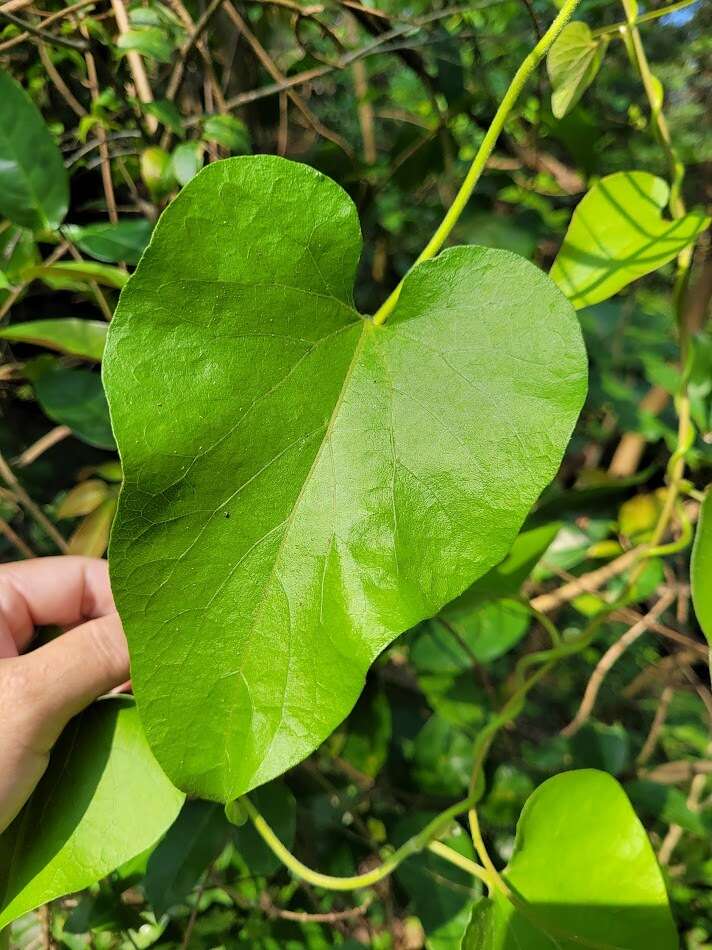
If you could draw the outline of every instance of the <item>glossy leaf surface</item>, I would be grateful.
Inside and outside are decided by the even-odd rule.
[[[62,230],[82,251],[100,261],[110,263],[123,261],[129,264],[136,264],[149,240],[152,228],[151,223],[143,218],[125,218],[114,223],[102,222],[81,226],[75,225],[67,225]]]
[[[580,331],[570,306],[546,275],[511,252],[473,247],[454,248],[410,273],[393,316],[380,328],[354,311],[351,287],[362,243],[355,208],[339,186],[305,166],[261,155],[212,164],[187,185],[162,218],[111,323],[104,364],[105,381],[126,477],[110,551],[113,589],[131,647],[133,682],[150,743],[176,785],[206,797],[228,801],[284,771],[312,751],[352,708],[373,658],[396,636],[439,609],[504,557],[537,495],[555,473],[585,394],[586,366]]]
[[[0,838],[0,928],[41,904],[91,885],[154,843],[175,820],[184,796],[170,784],[148,748],[134,704],[126,699],[101,700],[70,722],[52,753],[51,764],[27,805]]]
[[[61,318],[57,319],[30,321],[0,328],[0,338],[12,341],[36,344],[70,355],[82,357],[100,363],[103,353],[108,327],[105,322],[87,320],[76,318]]]
[[[503,876],[525,907],[518,910],[500,893],[476,906],[463,946],[464,950],[574,950],[583,946],[606,950],[677,950],[677,931],[670,912],[663,878],[647,836],[618,781],[602,771],[584,770],[559,774],[543,783],[527,800],[519,820],[514,852]]]
[[[708,218],[694,211],[676,220],[667,219],[663,213],[668,200],[669,188],[665,181],[646,172],[620,172],[604,177],[591,188],[576,207],[563,243],[549,275],[561,288],[577,309],[605,300],[636,279],[661,267],[672,259],[708,226]]]
[[[580,21],[573,21],[566,25],[550,49],[547,59],[547,68],[552,87],[551,103],[553,115],[558,119],[563,118],[578,102],[585,91],[593,81],[600,67],[605,51],[605,42],[594,38],[588,25]]]
[[[33,230],[58,228],[66,213],[69,199],[68,178],[61,154],[38,109],[24,90],[8,73],[0,69],[0,214],[21,226]]]
[[[692,596],[695,614],[702,629],[709,642],[712,643],[712,490],[708,489],[701,510],[696,532],[691,561],[691,582]]]

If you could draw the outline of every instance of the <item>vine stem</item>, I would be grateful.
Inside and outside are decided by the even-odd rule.
[[[547,30],[519,66],[497,110],[458,193],[432,237],[417,259],[414,266],[435,256],[443,246],[462,213],[479,180],[507,119],[518,99],[526,83],[578,6],[581,0],[565,0],[559,12]],[[372,321],[376,325],[382,325],[395,308],[404,282],[402,279],[398,285],[375,314]]]
[[[297,877],[315,886],[334,891],[351,891],[375,885],[388,876],[407,858],[428,848],[448,827],[457,816],[468,811],[474,804],[476,796],[471,793],[468,797],[455,804],[438,815],[419,832],[408,840],[384,860],[382,864],[370,871],[359,875],[340,877],[323,874],[305,865],[287,849],[255,806],[246,796],[239,800],[258,833],[269,848]],[[443,846],[449,854],[440,849],[440,856],[452,861],[449,849]],[[468,868],[476,876],[481,877],[485,873],[482,868],[478,871]]]

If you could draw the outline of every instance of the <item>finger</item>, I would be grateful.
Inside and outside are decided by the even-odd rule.
[[[102,560],[83,557],[64,556],[42,558],[0,566],[0,658],[16,655],[28,646],[36,626],[46,624],[71,625],[111,613],[115,610],[109,582],[107,563]]]
[[[113,613],[85,623],[32,652],[7,662],[10,668],[6,675],[13,676],[21,695],[15,697],[15,720],[28,745],[37,753],[49,750],[68,721],[100,695],[107,693],[127,680],[129,673],[128,649],[118,614]]]

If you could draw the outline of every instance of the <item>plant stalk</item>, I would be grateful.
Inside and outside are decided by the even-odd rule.
[[[467,204],[484,170],[506,121],[528,80],[576,9],[581,0],[565,0],[558,14],[541,38],[519,66],[498,108],[456,197],[430,240],[417,259],[414,266],[433,257],[440,251]],[[402,279],[398,285],[375,314],[373,319],[374,325],[382,325],[395,308],[404,282]]]

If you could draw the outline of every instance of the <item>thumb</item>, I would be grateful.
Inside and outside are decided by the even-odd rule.
[[[18,667],[25,694],[24,708],[26,712],[25,735],[35,750],[49,751],[67,722],[99,696],[127,681],[129,674],[129,659],[127,646],[118,614],[113,613],[84,623],[43,646],[12,661]]]

